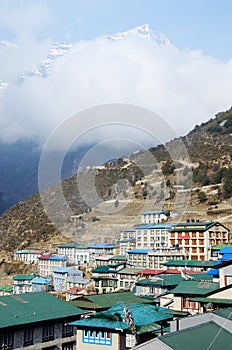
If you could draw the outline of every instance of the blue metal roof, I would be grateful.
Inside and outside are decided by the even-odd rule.
[[[37,277],[39,278],[35,278],[32,282],[32,284],[46,284],[51,282],[53,280],[49,278],[43,278]]]
[[[91,245],[90,244],[89,248],[104,249],[108,248],[109,249],[113,249],[118,247],[115,245],[114,245],[107,243],[95,243]]]
[[[207,273],[207,275],[211,275],[216,277],[219,276],[219,270],[215,269],[211,268],[213,269],[210,269]]]
[[[67,257],[65,256],[52,256],[47,260],[52,260],[63,261],[67,261]]]
[[[55,268],[53,271],[53,272],[58,273],[68,273],[68,271],[72,270],[72,267],[57,267],[59,268]]]
[[[147,253],[152,250],[147,249],[134,249],[132,250],[128,250],[127,253],[130,254],[149,254]]]
[[[160,211],[156,211],[144,212],[140,215],[145,215],[160,214],[164,214],[168,211],[166,210],[162,210]]]
[[[225,261],[232,260],[232,251],[229,255],[229,253],[224,254],[221,258],[221,261]]]
[[[172,228],[173,224],[148,224],[144,225],[136,226],[136,229],[167,229]]]
[[[228,254],[226,253],[232,254],[232,246],[229,246],[225,247],[218,251],[218,254]]]

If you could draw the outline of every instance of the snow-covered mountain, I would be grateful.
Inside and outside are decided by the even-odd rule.
[[[74,43],[59,43],[55,42],[57,43],[53,43],[47,56],[40,64],[39,66],[27,69],[23,72],[19,78],[18,83],[21,84],[26,77],[34,77],[45,78],[49,76],[51,72],[53,66],[55,62],[58,58],[63,56],[67,54],[70,49],[76,44]],[[167,47],[173,46],[173,44],[168,37],[161,33],[157,34],[152,30],[148,24],[143,24],[145,25],[138,26],[130,30],[110,35],[101,36],[101,38],[113,41],[123,40],[127,38],[134,38],[138,37],[150,44],[153,44],[162,48]],[[0,45],[2,43],[7,46],[12,43],[4,42],[0,41]],[[96,38],[93,40],[97,40],[100,38]]]
[[[161,33],[157,34],[149,27],[149,24],[143,24],[145,25],[138,26],[132,29],[127,31],[121,32],[111,35],[106,35],[105,38],[106,38],[113,41],[120,40],[130,37],[139,37],[143,39],[147,42],[152,43],[158,46],[165,47],[173,46],[172,42],[171,41],[168,37]]]

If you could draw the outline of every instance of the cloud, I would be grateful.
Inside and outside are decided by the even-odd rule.
[[[19,86],[10,75],[12,63],[20,61],[19,68],[14,71],[13,78],[26,66],[38,65],[48,49],[48,43],[38,43],[33,40],[33,56],[27,46],[29,57],[21,56],[20,48],[15,48],[5,53],[5,62],[7,67],[7,59],[11,62],[7,70],[12,82],[5,88],[1,90],[1,104],[0,135],[6,141],[12,141],[21,137],[38,138],[43,142],[49,135],[63,120],[84,109],[95,105],[116,102],[133,104],[147,108],[162,116],[179,135],[188,132],[191,128],[212,116],[219,111],[227,109],[231,105],[232,61],[226,63],[204,55],[199,51],[181,51],[173,46],[162,48],[135,36],[129,37],[122,40],[112,41],[105,38],[99,38],[89,41],[81,41],[73,45],[66,54],[56,59],[48,78],[28,77]],[[91,133],[85,137],[85,142],[99,140],[102,135],[100,131],[96,134]],[[115,116],[109,115],[109,122],[115,122]],[[0,67],[0,76],[5,73]],[[155,124],[155,119],[149,122]]]

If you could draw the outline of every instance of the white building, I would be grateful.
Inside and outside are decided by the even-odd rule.
[[[39,274],[44,277],[51,276],[52,276],[53,270],[60,267],[66,267],[67,263],[67,259],[66,256],[58,256],[49,254],[47,255],[43,255],[39,257],[38,262]]]
[[[172,224],[149,224],[144,225],[141,225],[136,227],[136,249],[154,249],[162,247],[170,247],[170,240],[169,242],[170,231],[172,228]]]
[[[143,212],[141,215],[141,222],[145,224],[160,223],[161,223],[167,220],[168,219],[167,212],[166,210],[160,210],[162,211],[157,211]]]
[[[27,250],[17,250],[14,254],[14,259],[22,261],[26,263],[38,263],[38,258],[45,252],[41,250],[33,250],[29,249]]]
[[[23,274],[19,275],[16,275],[13,279],[13,294],[20,294],[32,292],[32,280],[35,279],[36,275],[34,274]]]
[[[67,257],[69,263],[71,263],[77,265],[89,264],[92,259],[91,258],[91,253],[88,247],[88,246],[83,245],[76,243],[69,243],[67,244],[62,244],[57,246],[57,249],[58,255]]]
[[[224,244],[229,243],[230,231],[223,225],[218,222],[201,222],[192,220],[191,222],[189,221],[183,223],[173,224],[172,228],[170,231],[170,241],[168,245],[173,246],[181,247],[183,252],[188,260],[209,260],[211,257],[211,247],[215,245]]]

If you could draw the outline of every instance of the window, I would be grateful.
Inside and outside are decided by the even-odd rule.
[[[6,334],[1,334],[0,337],[0,348],[1,350],[6,349],[8,350],[13,349],[13,333],[8,333]]]
[[[33,329],[28,329],[24,330],[24,346],[32,345],[33,343]]]
[[[82,342],[84,343],[93,344],[108,345],[112,345],[112,335],[110,332],[100,331],[87,330],[83,330],[82,333]]]
[[[70,343],[66,343],[62,345],[62,350],[73,350],[74,348],[74,342],[68,342]]]
[[[63,324],[63,327],[62,336],[65,337],[73,336],[73,327],[71,325],[67,324]]]
[[[47,341],[54,340],[54,325],[52,324],[48,325],[47,325],[43,327],[42,341],[44,342]]]

